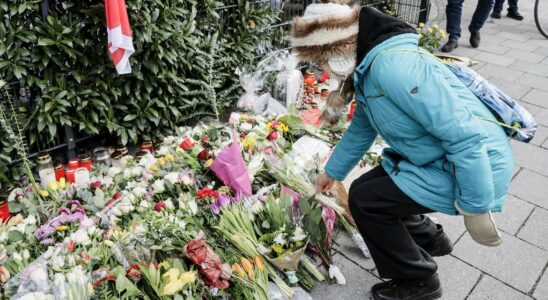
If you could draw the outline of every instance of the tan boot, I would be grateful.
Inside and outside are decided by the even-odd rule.
[[[461,209],[455,201],[455,206],[461,215],[463,215],[466,228],[468,232],[474,241],[482,245],[493,247],[500,245],[502,242],[501,235],[497,228],[496,224],[491,212],[476,214],[468,213]]]

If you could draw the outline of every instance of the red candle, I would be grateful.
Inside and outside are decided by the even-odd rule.
[[[71,158],[70,160],[69,158],[68,166],[69,170],[74,170],[80,167],[80,161],[76,158]]]
[[[62,178],[65,178],[65,171],[64,167],[61,163],[57,163],[54,168],[56,180],[58,181]]]
[[[75,169],[68,169],[66,172],[66,177],[67,181],[71,182],[72,183],[76,182],[75,181]]]
[[[144,142],[143,142],[140,148],[141,151],[147,151],[151,153],[153,153],[153,145],[152,141],[146,141]]]
[[[8,203],[7,200],[4,200],[0,201],[0,220],[3,222],[8,220],[11,216]]]
[[[87,154],[83,154],[79,156],[79,164],[81,168],[85,168],[89,170],[87,171],[90,171],[92,166],[92,162],[91,157]]]

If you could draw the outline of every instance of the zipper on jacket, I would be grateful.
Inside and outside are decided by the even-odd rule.
[[[456,177],[456,172],[455,167],[456,166],[452,165],[452,174],[455,181],[456,187],[457,187],[459,196],[463,196],[462,195],[461,191],[460,186]]]

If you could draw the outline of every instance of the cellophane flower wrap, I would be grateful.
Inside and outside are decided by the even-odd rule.
[[[231,144],[227,146],[218,154],[210,168],[214,172],[216,176],[224,182],[224,184],[230,187],[237,193],[241,193],[246,196],[252,196],[252,189],[250,180],[247,169],[242,156],[241,149],[237,141],[233,140]]]

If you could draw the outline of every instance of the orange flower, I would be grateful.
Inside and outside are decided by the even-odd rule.
[[[238,276],[242,278],[246,278],[245,272],[244,271],[240,265],[236,263],[235,262],[232,266],[232,270],[237,274],[238,274]]]
[[[260,256],[255,256],[253,259],[254,263],[260,271],[264,271],[265,267],[265,266]]]
[[[254,270],[253,266],[250,261],[243,257],[241,257],[241,263],[244,269],[247,273],[250,279],[251,280],[253,281],[255,277],[254,274]]]

